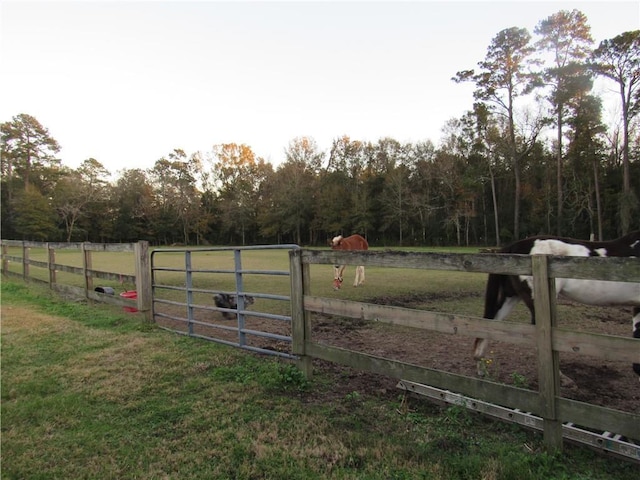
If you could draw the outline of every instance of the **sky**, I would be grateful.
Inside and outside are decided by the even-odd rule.
[[[537,24],[558,11],[577,9],[586,14],[596,46],[603,40],[640,27],[640,1],[608,1],[364,1],[192,1],[0,1],[0,123],[24,112],[36,118],[60,144],[62,164],[76,169],[87,158],[95,158],[113,174],[126,168],[149,168],[176,149],[210,156],[214,145],[232,143],[249,145],[256,156],[279,166],[291,141],[304,136],[314,138],[320,150],[328,152],[334,139],[346,135],[354,140],[375,142],[384,137],[415,143],[429,140],[438,145],[446,121],[461,117],[473,105],[473,83],[457,84],[450,79],[459,71],[476,68],[496,34],[507,27],[527,28],[532,35]],[[601,93],[611,94],[611,85],[600,85]]]

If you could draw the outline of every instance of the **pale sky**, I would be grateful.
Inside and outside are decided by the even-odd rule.
[[[328,152],[333,139],[347,134],[351,139],[374,142],[387,136],[402,142],[432,141],[438,145],[444,123],[471,110],[473,84],[456,84],[450,79],[459,71],[474,68],[485,58],[488,45],[499,31],[512,27],[527,28],[532,35],[537,23],[560,10],[579,9],[587,16],[596,46],[603,40],[640,27],[640,1],[472,1],[354,2],[138,1],[0,1],[0,123],[24,112],[37,118],[62,147],[59,157],[64,165],[75,168],[92,156],[114,174],[124,168],[149,168],[176,148],[210,155],[213,145],[225,143],[248,144],[256,155],[278,166],[291,139],[303,136],[313,137],[321,150]]]

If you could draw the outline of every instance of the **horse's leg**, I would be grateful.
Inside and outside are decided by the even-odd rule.
[[[346,267],[346,265],[335,265],[334,268],[334,277],[333,286],[334,290],[340,290],[343,279],[343,273]]]
[[[354,287],[356,287],[364,283],[364,266],[357,266],[356,269],[356,274],[354,282]]]
[[[483,367],[483,358],[485,355],[489,342],[488,338],[476,338],[474,352],[474,357],[477,361],[477,372],[479,376],[484,376],[485,370]],[[518,303],[520,298],[516,296],[510,296],[505,298],[503,302],[498,309],[494,319],[498,321],[504,320]]]

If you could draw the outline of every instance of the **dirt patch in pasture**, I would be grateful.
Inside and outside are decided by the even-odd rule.
[[[476,364],[472,357],[474,339],[466,336],[441,334],[433,332],[362,322],[351,323],[347,320],[326,319],[317,323],[314,329],[314,338],[326,343],[427,367],[468,376],[477,376]],[[562,397],[629,412],[640,413],[640,380],[627,362],[617,362],[576,354],[560,353],[561,372],[574,381],[574,385],[562,387]],[[491,341],[484,364],[488,379],[496,382],[519,386],[534,390],[538,389],[537,357],[534,349],[518,345]],[[582,306],[559,300],[559,308],[579,309],[580,325],[576,325],[577,319],[564,325],[560,314],[560,325],[571,329],[627,337],[631,334],[632,308]],[[429,294],[368,299],[370,303],[412,308],[428,308],[429,303],[442,299],[442,295]],[[373,389],[381,390],[379,385],[373,385]],[[455,294],[446,294],[454,300]],[[396,385],[395,379],[387,385]]]
[[[314,341],[378,356],[467,376],[476,376],[476,362],[472,359],[474,339],[466,336],[442,334],[425,330],[391,326],[380,323],[317,314],[312,317],[312,336]],[[628,362],[615,362],[582,355],[560,353],[561,371],[575,382],[575,386],[562,388],[562,397],[629,412],[640,413],[640,381]],[[513,344],[492,342],[488,348],[485,366],[487,377],[493,381],[538,390],[536,352],[531,348]],[[632,308],[610,307],[596,307],[573,304],[559,299],[558,304],[560,325],[571,329],[627,337],[631,335]],[[322,396],[340,398],[352,392],[398,395],[397,380],[320,361],[314,361],[314,368],[330,374],[335,379],[333,388]],[[480,312],[482,301],[481,294],[460,293],[412,294],[365,299],[369,303],[429,310],[432,303],[451,302],[453,314],[456,302],[471,299],[478,302]],[[224,320],[219,312],[206,311],[202,315],[202,324],[195,326],[196,333],[223,337],[232,342],[238,342],[236,319]],[[248,317],[245,328],[290,336],[290,328],[286,322]],[[246,338],[250,345],[285,352],[290,352],[290,344],[250,335]],[[563,320],[563,311],[570,312],[572,320]],[[208,326],[208,322],[230,329],[224,330]],[[258,303],[254,309],[260,311]]]

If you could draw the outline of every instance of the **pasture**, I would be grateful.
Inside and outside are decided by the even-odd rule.
[[[544,454],[541,436],[513,426],[485,419],[458,407],[441,407],[388,388],[385,379],[333,365],[319,364],[312,382],[307,382],[289,362],[163,332],[114,307],[61,301],[36,285],[2,281],[2,477],[9,479],[66,478],[109,479],[133,478],[220,479],[449,479],[636,479],[638,465],[592,454],[588,449],[568,446],[561,455]],[[331,270],[326,282],[331,290]]]

